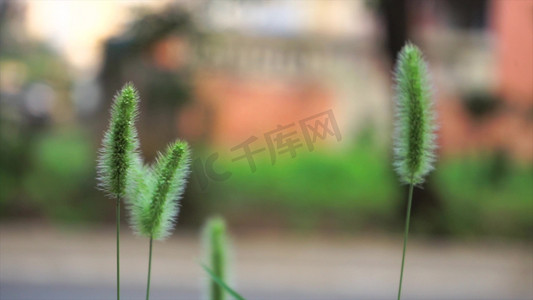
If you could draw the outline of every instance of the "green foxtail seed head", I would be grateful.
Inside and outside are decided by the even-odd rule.
[[[207,224],[204,232],[206,243],[207,257],[210,270],[223,282],[227,282],[226,273],[227,257],[226,226],[224,220],[221,218],[211,218]],[[213,280],[210,280],[209,285],[209,300],[222,300],[226,299],[226,292],[223,287]]]
[[[148,167],[136,163],[133,171],[132,180],[128,191],[129,205],[132,227],[139,234],[151,237],[156,240],[160,240],[166,238],[170,233],[174,225],[179,210],[178,203],[185,186],[189,168],[190,152],[187,143],[183,141],[178,141],[173,144],[169,145],[165,153],[159,155],[157,160],[153,167]]]
[[[426,175],[432,170],[435,157],[434,152],[436,148],[435,139],[435,129],[436,130],[430,83],[427,67],[420,50],[412,44],[408,43],[403,48],[399,54],[397,61],[395,73],[396,85],[396,113],[394,142],[395,168],[402,182],[409,184],[419,184],[423,182]]]
[[[111,118],[109,128],[105,133],[99,154],[97,170],[98,170],[99,187],[114,196],[119,196],[125,193],[128,178],[129,178],[132,165],[138,163],[139,157],[137,153],[139,145],[136,131],[134,124],[137,113],[139,98],[137,92],[131,83],[127,83],[115,97],[111,109]]]

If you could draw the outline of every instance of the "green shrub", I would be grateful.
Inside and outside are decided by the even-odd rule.
[[[90,194],[94,191],[92,178],[94,174],[93,165],[94,157],[93,153],[94,149],[86,133],[78,129],[72,129],[44,134],[37,140],[31,151],[30,158],[30,170],[24,179],[26,197],[29,201],[29,205],[43,212],[46,217],[56,220],[75,222],[97,218],[101,207],[87,200],[87,190]]]
[[[443,213],[448,222],[452,234],[461,235],[488,234],[521,237],[530,237],[533,230],[533,191],[532,185],[533,181],[533,167],[514,163],[506,160],[504,156],[496,154],[472,157],[456,158],[443,161],[435,175],[436,186],[443,199]]]
[[[222,159],[219,165],[221,170],[232,172],[231,179],[215,185],[216,202],[228,204],[227,211],[266,210],[280,216],[294,225],[301,227],[313,227],[323,221],[338,227],[347,228],[388,221],[393,218],[398,187],[391,170],[387,153],[374,145],[366,145],[361,143],[356,148],[339,151],[302,152],[294,158],[278,158],[275,165],[272,164],[268,155],[254,155],[257,171],[252,173],[246,160],[231,162],[231,159]]]

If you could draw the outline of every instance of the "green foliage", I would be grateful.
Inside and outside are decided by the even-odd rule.
[[[185,186],[189,167],[190,155],[190,151],[187,143],[183,141],[178,141],[169,146],[164,154],[159,154],[158,158],[155,164],[150,167],[137,163],[133,167],[131,179],[128,183],[128,189],[127,194],[132,226],[137,233],[158,240],[166,238],[170,233],[173,227],[175,219],[178,213],[178,203]]]
[[[17,30],[7,30],[18,22],[19,13],[2,14],[0,22],[1,39],[0,64],[2,82],[11,82],[9,92],[3,89],[0,104],[0,218],[5,219],[37,214],[56,220],[80,221],[102,216],[93,214],[96,206],[86,207],[82,198],[93,192],[94,185],[91,181],[91,163],[83,166],[89,175],[83,178],[70,176],[65,182],[71,189],[73,181],[80,184],[73,189],[65,190],[51,189],[63,184],[62,177],[50,175],[46,169],[51,166],[41,162],[40,145],[46,140],[62,142],[68,138],[63,139],[62,135],[75,135],[74,131],[78,130],[77,126],[69,126],[72,132],[48,132],[49,127],[41,123],[35,123],[33,117],[27,114],[23,101],[10,101],[9,99],[23,100],[26,91],[36,84],[44,84],[53,88],[55,95],[55,103],[59,105],[70,103],[68,97],[72,84],[71,75],[68,71],[68,64],[54,51],[41,42],[17,38],[21,33]],[[89,137],[85,136],[80,145],[88,146],[88,150],[73,146],[72,151],[88,151],[91,158],[91,145],[87,143]],[[68,201],[69,197],[73,197],[79,201]],[[2,3],[2,11],[6,12]],[[67,148],[72,145],[67,142]],[[37,173],[43,176],[38,178]]]
[[[124,195],[126,188],[126,182],[131,174],[132,166],[138,164],[140,159],[137,153],[139,144],[134,123],[137,113],[139,98],[137,92],[131,83],[127,83],[115,97],[111,109],[111,118],[109,127],[104,136],[103,142],[98,161],[98,178],[102,188],[113,196],[119,196]]]
[[[394,145],[395,160],[394,164],[397,172],[402,182],[410,184],[419,184],[423,182],[426,175],[432,170],[435,157],[434,152],[436,147],[435,140],[435,120],[433,112],[429,77],[426,64],[419,49],[412,44],[408,43],[403,48],[398,57],[395,74],[396,78],[396,115]]]
[[[394,217],[395,207],[397,203],[396,195],[399,187],[391,170],[387,152],[382,147],[365,139],[359,139],[356,146],[348,149],[329,151],[301,152],[294,158],[280,156],[273,166],[267,153],[253,156],[258,170],[252,174],[246,160],[232,162],[230,158],[221,157],[216,166],[218,172],[227,171],[233,173],[229,179],[219,184],[212,182],[213,201],[214,209],[227,211],[228,213],[242,215],[257,213],[256,219],[264,217],[266,222],[281,222],[288,221],[290,225],[303,229],[312,228],[324,223],[332,226],[349,230],[373,224],[389,223]],[[224,203],[223,207],[217,203]],[[274,215],[277,219],[271,220]]]
[[[51,132],[41,135],[32,146],[28,160],[28,173],[23,180],[24,187],[30,202],[27,206],[34,207],[42,211],[46,217],[56,220],[60,220],[72,222],[77,222],[102,216],[101,211],[102,206],[86,200],[94,193],[94,181],[90,180],[94,177],[93,161],[94,149],[86,132],[73,128],[66,131]]]
[[[246,299],[231,288],[220,278],[210,269],[206,266],[202,265],[203,268],[208,274],[212,279],[214,281],[226,291],[234,297],[235,299],[240,300],[246,300]]]
[[[454,235],[470,236],[482,234],[521,237],[530,237],[533,230],[533,220],[531,216],[533,212],[533,190],[531,186],[533,179],[533,167],[502,160],[500,155],[478,155],[480,156],[448,159],[439,165],[439,169],[435,174],[435,185],[443,200],[443,214],[448,224],[450,233]]]
[[[221,218],[211,218],[207,223],[204,234],[205,236],[208,262],[213,273],[223,282],[227,282],[226,272],[227,260],[227,255],[226,226],[224,220]],[[226,299],[226,293],[223,287],[213,280],[211,280],[209,288],[209,300],[222,300]]]

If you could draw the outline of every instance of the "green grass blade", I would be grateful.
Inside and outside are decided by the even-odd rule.
[[[202,264],[203,269],[207,272],[214,281],[223,288],[236,299],[241,300],[246,300],[245,298],[240,295],[235,291],[232,289],[216,275],[213,271],[206,266]]]

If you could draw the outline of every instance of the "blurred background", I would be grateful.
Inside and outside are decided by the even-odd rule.
[[[415,190],[411,232],[404,283],[405,299],[533,299],[533,0],[326,0],[70,1],[0,1],[0,299],[114,299],[114,202],[96,189],[95,161],[108,120],[112,98],[125,82],[132,81],[141,95],[141,112],[137,123],[143,155],[149,163],[166,144],[179,137],[191,142],[194,152],[191,177],[182,204],[176,232],[168,241],[154,245],[153,299],[201,299],[205,278],[196,262],[203,260],[199,232],[207,217],[219,214],[226,219],[233,237],[233,283],[249,299],[394,299],[397,291],[407,190],[399,184],[392,167],[391,139],[393,110],[392,72],[396,55],[407,40],[417,44],[424,51],[432,77],[439,123],[438,163],[422,188]],[[123,218],[123,289],[125,299],[143,299],[148,242],[132,235]]]

